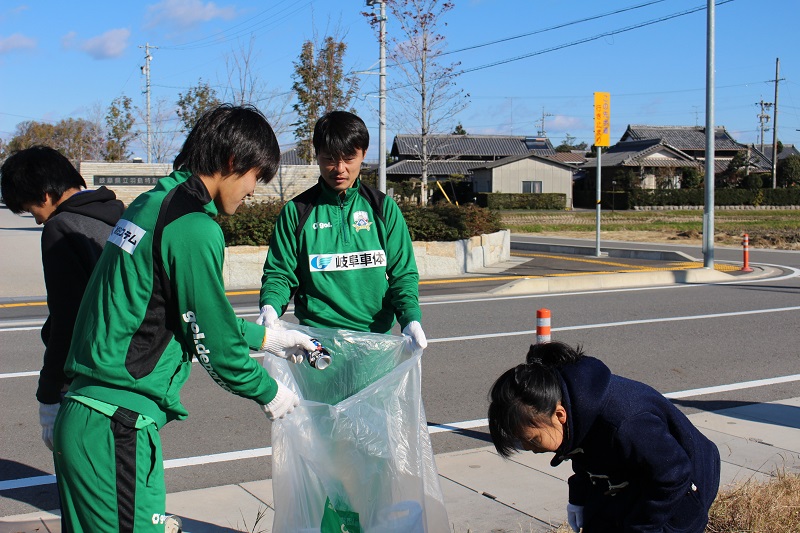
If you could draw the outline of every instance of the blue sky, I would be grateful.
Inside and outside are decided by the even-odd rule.
[[[345,67],[357,72],[376,67],[379,44],[361,12],[365,1],[303,0],[156,0],[141,2],[4,0],[0,6],[0,136],[9,139],[19,121],[57,121],[63,118],[88,118],[123,93],[144,108],[143,44],[155,45],[151,66],[152,106],[160,100],[168,113],[180,93],[202,80],[223,87],[233,52],[254,42],[254,65],[269,94],[285,95],[291,92],[293,66],[304,40],[338,29],[348,45]],[[455,8],[446,15],[447,60],[468,71],[455,80],[469,96],[469,106],[445,125],[449,132],[460,122],[469,133],[536,135],[542,124],[555,145],[569,135],[591,144],[593,139],[592,108],[594,91],[611,92],[611,141],[616,142],[629,124],[690,125],[705,124],[705,10],[657,22],[653,21],[706,5],[706,0],[539,1],[535,0],[455,0]],[[716,7],[716,124],[724,126],[739,142],[760,142],[757,101],[774,101],[775,61],[780,58],[778,137],[785,143],[800,142],[800,55],[797,51],[798,7],[797,0],[733,0]],[[353,105],[371,128],[372,146],[377,148],[377,76],[362,75],[359,97]],[[388,146],[398,130],[389,93]],[[401,82],[390,67],[387,83]],[[292,135],[282,135],[281,144],[292,144]],[[630,7],[620,14],[599,16]],[[772,140],[771,130],[765,134],[765,143]],[[388,20],[390,35],[397,26]],[[269,104],[277,108],[278,96]]]

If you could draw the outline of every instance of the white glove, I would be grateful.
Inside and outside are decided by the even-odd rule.
[[[427,339],[419,321],[412,321],[406,325],[406,327],[402,330],[402,334],[409,337],[414,349],[425,349],[427,346]]]
[[[299,399],[298,395],[279,381],[277,381],[278,390],[274,398],[267,404],[261,406],[270,421],[283,418],[288,414],[292,412],[295,407],[299,404]]]
[[[583,525],[583,513],[584,507],[570,503],[568,503],[567,508],[568,518],[568,522],[570,526],[574,532],[579,533]]]
[[[277,313],[273,307],[269,305],[263,305],[260,310],[260,314],[256,321],[257,324],[268,327],[272,326],[279,318]]]
[[[316,345],[312,342],[311,337],[295,330],[280,330],[267,327],[267,329],[265,341],[261,349],[297,364],[302,362],[306,351],[310,352],[316,350]]]
[[[60,407],[60,403],[52,404],[46,404],[40,403],[39,411],[40,423],[42,430],[42,439],[49,450],[53,451],[53,431],[55,419]]]

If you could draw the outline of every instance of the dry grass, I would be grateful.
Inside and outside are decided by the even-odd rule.
[[[608,240],[675,243],[700,245],[702,240],[702,223],[703,215],[701,211],[618,211],[614,213],[604,212],[601,224],[601,239]],[[715,243],[724,246],[741,246],[742,235],[747,232],[750,237],[750,247],[757,248],[793,250],[800,249],[800,210],[773,210],[751,211],[723,210],[715,213]],[[514,232],[548,236],[595,239],[595,213],[586,211],[558,212],[527,211],[502,211],[501,216],[503,225]]]
[[[750,481],[721,491],[712,506],[709,515],[709,522],[705,533],[755,533],[800,532],[800,475],[780,472],[768,481],[764,482]],[[552,529],[550,533],[572,533],[571,528],[565,524],[556,529]]]
[[[771,532],[800,532],[800,475],[781,473],[765,483],[751,481],[720,492],[710,511],[710,520],[706,530],[707,533]]]

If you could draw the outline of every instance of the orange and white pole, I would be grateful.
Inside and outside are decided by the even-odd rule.
[[[537,312],[536,344],[546,343],[551,341],[551,314],[549,309],[539,309]]]
[[[743,266],[741,269],[742,272],[753,272],[753,269],[749,265],[749,235],[744,233],[742,242],[743,250]]]

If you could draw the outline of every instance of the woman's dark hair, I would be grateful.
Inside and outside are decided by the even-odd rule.
[[[13,213],[19,214],[25,211],[25,206],[42,204],[46,199],[46,195],[50,194],[54,202],[58,201],[67,190],[74,188],[82,189],[86,187],[85,181],[69,160],[55,149],[45,146],[35,146],[21,150],[8,157],[0,169],[0,187],[2,200]]]
[[[535,426],[552,417],[558,405],[562,400],[561,379],[557,370],[564,365],[578,361],[584,355],[580,345],[575,349],[561,342],[550,342],[532,345],[526,357],[526,362],[508,370],[499,377],[492,387],[489,394],[490,404],[488,412],[489,429],[494,446],[501,456],[508,457],[519,449],[519,442],[526,427]]]
[[[312,139],[314,148],[317,154],[324,150],[336,160],[354,155],[358,149],[366,151],[369,145],[369,132],[363,120],[353,113],[342,111],[332,111],[325,115],[316,122]]]
[[[259,180],[265,183],[269,182],[277,171],[280,158],[280,151],[276,136],[264,115],[253,106],[235,106],[228,104],[223,104],[203,114],[189,134],[173,164],[174,170],[184,169],[199,175],[210,176],[218,172],[224,175],[234,174],[244,174],[253,169],[257,170]]]

